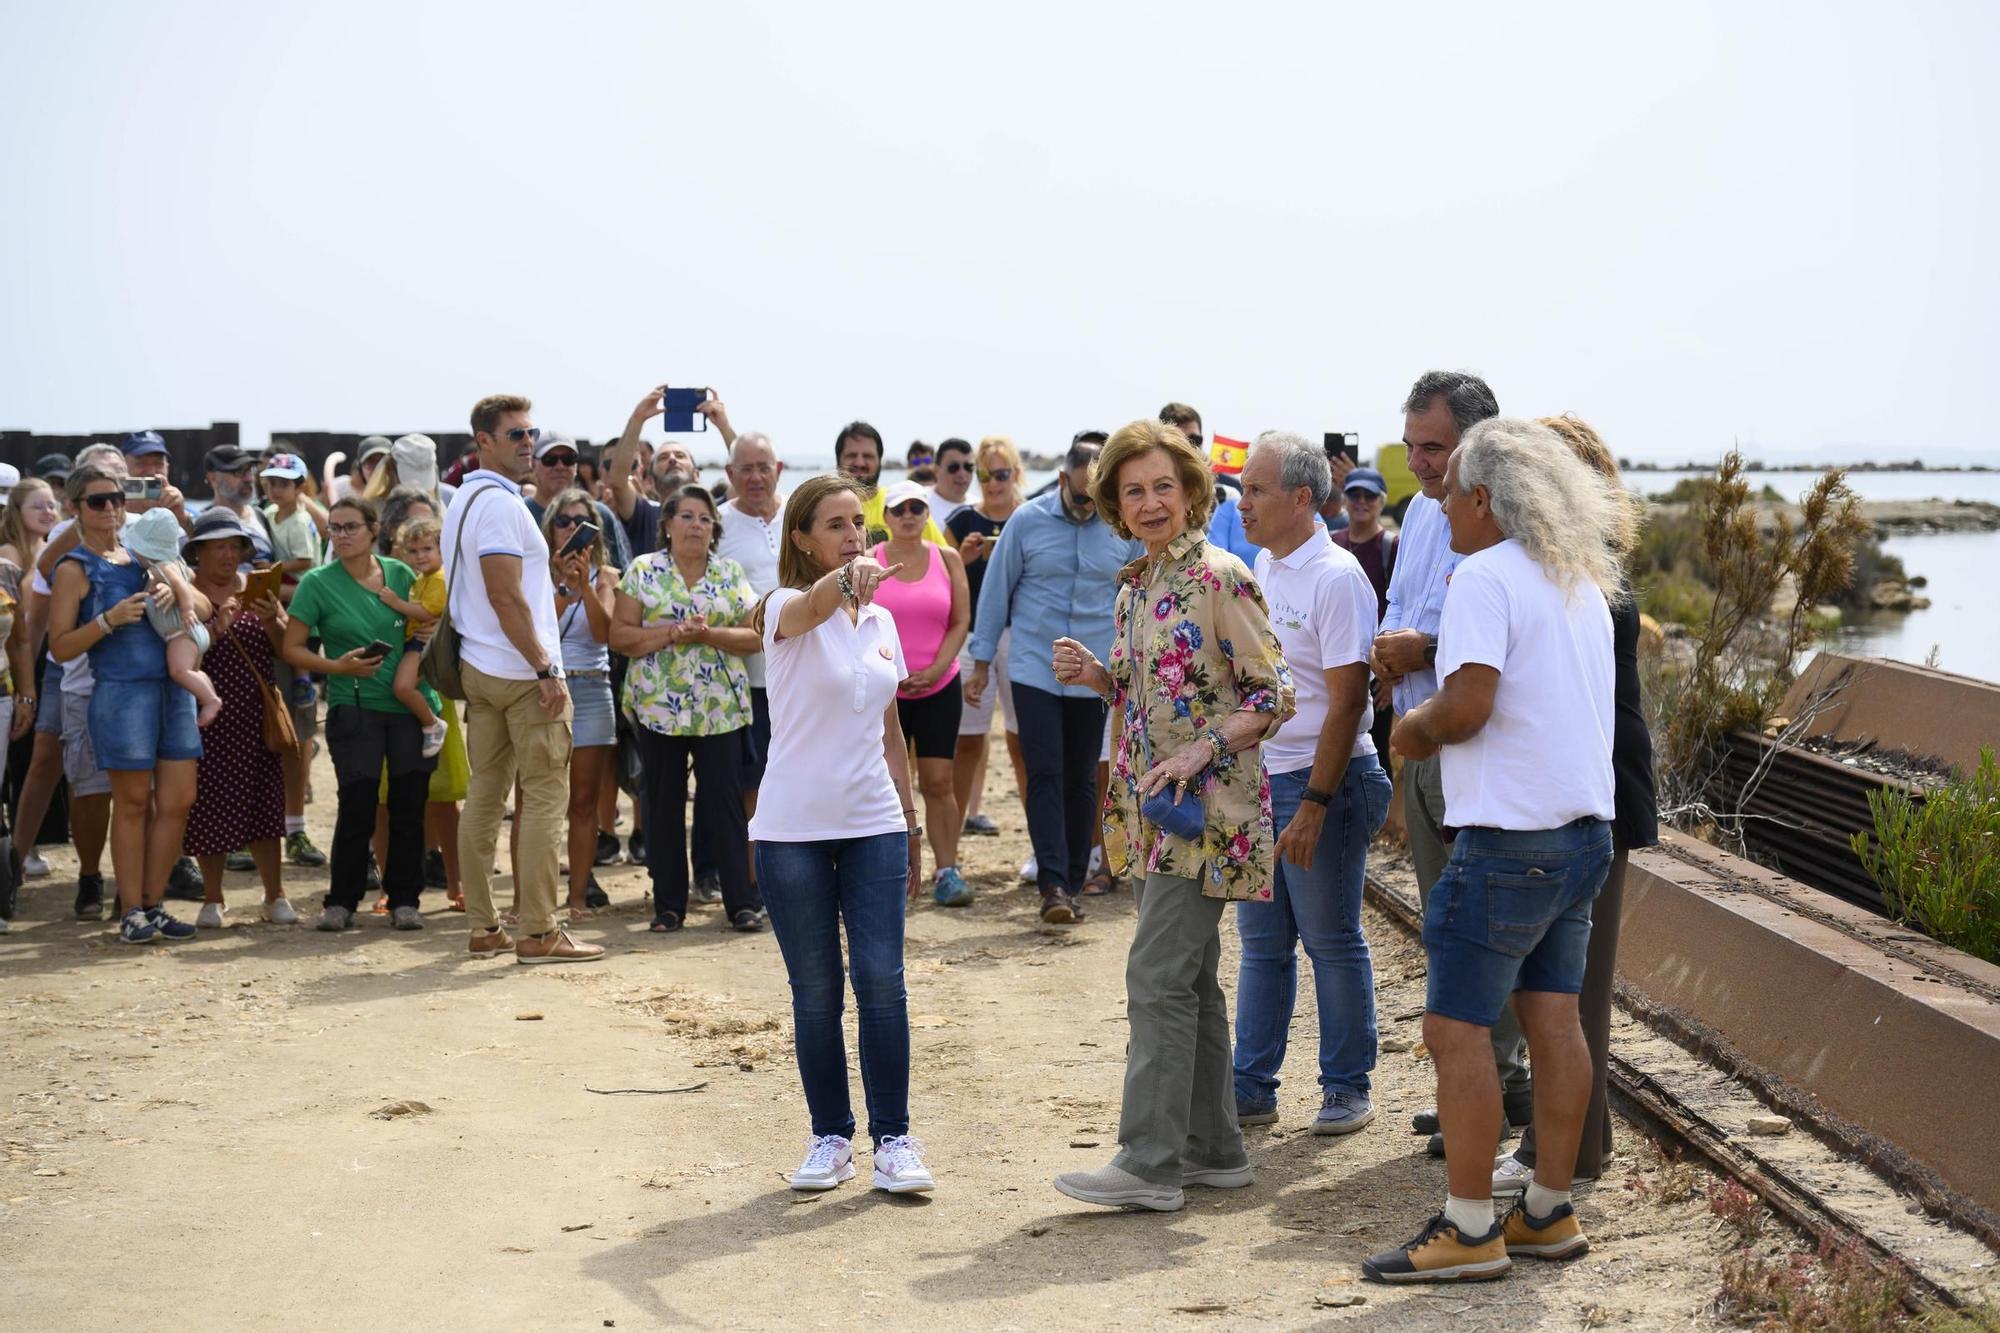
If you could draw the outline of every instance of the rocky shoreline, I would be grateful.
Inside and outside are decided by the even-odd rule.
[[[1975,500],[1933,498],[1921,500],[1864,500],[1860,507],[1879,537],[2000,530],[2000,504]],[[1777,515],[1784,514],[1796,523],[1802,514],[1798,505],[1791,502],[1760,500],[1753,502],[1767,528],[1775,526]],[[1664,514],[1684,513],[1688,506],[1682,502],[1652,502],[1652,508]]]

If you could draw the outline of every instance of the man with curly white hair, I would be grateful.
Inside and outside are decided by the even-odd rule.
[[[1408,1245],[1369,1257],[1362,1272],[1377,1281],[1412,1282],[1494,1278],[1510,1270],[1513,1254],[1560,1260],[1588,1249],[1570,1203],[1571,1177],[1591,1089],[1591,1065],[1577,1010],[1593,904],[1612,858],[1614,662],[1608,597],[1620,595],[1620,567],[1636,528],[1628,500],[1545,425],[1494,417],[1468,428],[1445,468],[1443,508],[1458,562],[1442,612],[1436,656],[1439,691],[1396,722],[1391,748],[1414,760],[1440,755],[1450,855],[1425,904],[1424,936],[1429,972],[1424,1037],[1435,1062],[1449,1185],[1447,1204]],[[1511,1004],[1531,1050],[1538,1157],[1534,1181],[1502,1220],[1495,1217],[1490,1179],[1503,1106],[1491,1048],[1491,1028]]]

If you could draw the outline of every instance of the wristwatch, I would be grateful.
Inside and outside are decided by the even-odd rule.
[[[564,679],[563,670],[559,664],[552,663],[536,672],[536,679],[541,680],[555,680],[560,681]]]
[[[1423,653],[1423,658],[1426,666],[1435,667],[1438,648],[1438,642],[1434,636],[1427,639]]]
[[[1329,807],[1332,798],[1331,794],[1308,786],[1303,789],[1300,799],[1319,805],[1324,809]]]

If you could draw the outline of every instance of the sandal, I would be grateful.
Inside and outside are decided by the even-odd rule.
[[[677,914],[670,912],[666,912],[655,918],[649,926],[649,933],[667,933],[678,931],[682,925],[681,917]]]
[[[586,906],[571,905],[567,908],[568,918],[571,922],[578,922],[592,919],[599,914]]]
[[[390,910],[389,901],[386,895],[381,895],[370,909],[372,915],[387,916]]]
[[[466,910],[462,890],[447,890],[447,905],[449,911],[462,913]]]
[[[1107,871],[1100,870],[1086,880],[1080,896],[1103,896],[1114,892],[1117,887],[1117,879]]]

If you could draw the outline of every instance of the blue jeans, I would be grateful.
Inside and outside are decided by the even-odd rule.
[[[1586,816],[1549,831],[1513,831],[1476,827],[1459,829],[1452,843],[1450,857],[1426,904],[1423,932],[1429,967],[1427,1011],[1481,1027],[1492,1027],[1516,990],[1573,994],[1581,992],[1591,928],[1591,905],[1606,879],[1613,853],[1609,822]]]
[[[1376,1056],[1377,1036],[1371,954],[1360,924],[1367,844],[1385,818],[1393,786],[1373,754],[1351,759],[1326,814],[1311,871],[1278,859],[1272,901],[1237,903],[1237,925],[1241,946],[1238,980],[1234,1071],[1237,1100],[1262,1108],[1274,1105],[1298,988],[1296,945],[1302,943],[1311,962],[1319,1017],[1319,1087],[1367,1094]],[[1274,825],[1281,834],[1299,808],[1310,769],[1270,775]]]
[[[907,1134],[910,1045],[903,963],[904,923],[909,844],[903,832],[812,843],[760,841],[755,844],[759,887],[787,968],[793,999],[796,1057],[815,1135],[854,1136],[856,1123],[851,1106],[842,1020],[844,997],[841,932],[844,923],[858,1019],[860,1069],[874,1140]]]

